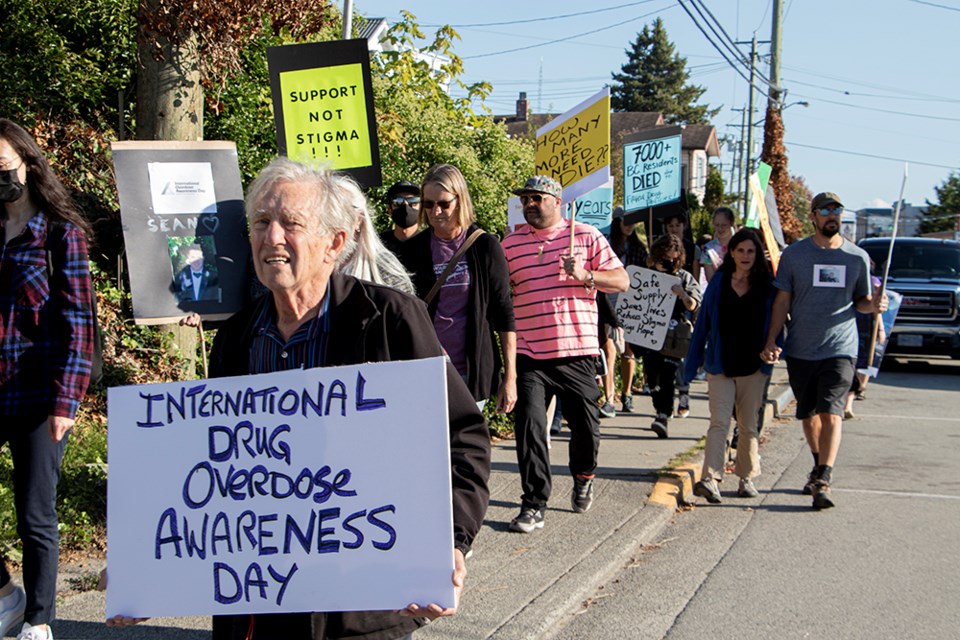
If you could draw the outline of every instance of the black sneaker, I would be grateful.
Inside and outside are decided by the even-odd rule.
[[[652,423],[650,428],[653,430],[660,439],[666,439],[668,436],[668,416],[665,414],[658,414],[656,418]]]
[[[511,521],[510,528],[513,531],[523,533],[530,533],[536,529],[543,528],[544,524],[544,517],[541,510],[532,508],[523,508],[518,516]]]
[[[574,483],[571,500],[573,510],[577,513],[583,513],[591,508],[593,500],[593,477],[587,477],[579,475],[574,475]]]
[[[815,483],[812,489],[813,495],[813,501],[812,505],[815,510],[820,510],[834,507],[835,505],[832,499],[829,482],[819,478]]]
[[[809,474],[807,481],[804,485],[802,491],[802,495],[813,495],[813,490],[814,486],[818,479],[817,468],[815,465]]]
[[[676,412],[676,416],[680,418],[686,418],[690,413],[690,398],[688,394],[684,393],[679,395],[678,403],[678,407]]]
[[[633,411],[633,402],[632,395],[628,394],[621,394],[622,412],[628,412],[628,413]]]
[[[616,412],[615,408],[613,404],[608,402],[599,407],[599,413],[601,417],[610,418],[616,417]]]

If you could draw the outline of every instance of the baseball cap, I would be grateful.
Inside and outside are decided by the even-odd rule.
[[[829,192],[824,192],[816,195],[811,202],[811,210],[814,211],[822,208],[831,204],[839,205],[840,207],[844,207],[843,203],[835,193]]]
[[[562,185],[556,180],[548,176],[540,175],[536,175],[527,179],[523,187],[513,190],[514,195],[524,195],[530,193],[542,193],[560,198],[562,197]]]
[[[387,201],[392,200],[397,195],[403,193],[409,193],[419,197],[421,195],[420,188],[415,184],[407,180],[401,180],[390,187],[387,192]]]

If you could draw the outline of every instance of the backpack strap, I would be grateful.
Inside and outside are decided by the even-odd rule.
[[[425,303],[429,305],[452,272],[465,253],[479,237],[486,232],[482,229],[476,229],[464,242],[447,264],[445,269],[440,275],[427,295],[424,299]]]

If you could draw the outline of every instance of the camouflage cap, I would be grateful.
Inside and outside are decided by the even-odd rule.
[[[816,195],[811,202],[811,210],[815,211],[829,205],[834,204],[844,208],[843,203],[835,193],[829,192],[824,192]]]
[[[562,198],[562,185],[556,180],[548,176],[540,175],[536,175],[529,178],[522,187],[513,191],[514,195],[524,195],[530,193],[542,193],[554,196],[558,198]]]

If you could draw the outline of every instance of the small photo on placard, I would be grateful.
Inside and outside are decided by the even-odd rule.
[[[194,237],[168,236],[167,240],[172,270],[172,290],[179,302],[222,301],[222,290],[219,285],[219,274],[214,236]]]

